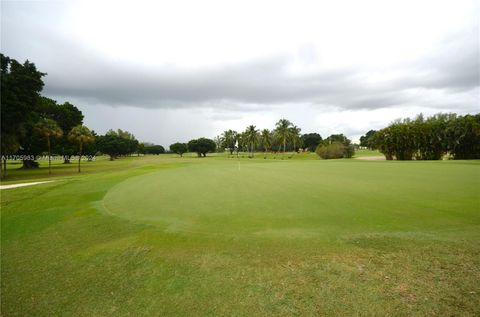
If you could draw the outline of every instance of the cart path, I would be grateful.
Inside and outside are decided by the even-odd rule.
[[[4,185],[0,185],[0,189],[8,189],[22,187],[41,184],[53,182],[55,181],[51,180],[49,181],[43,181],[35,182],[23,183]]]

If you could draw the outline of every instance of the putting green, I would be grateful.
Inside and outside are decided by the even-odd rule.
[[[445,230],[472,220],[467,215],[478,217],[475,210],[477,179],[471,175],[473,169],[448,162],[412,163],[393,162],[314,161],[308,162],[282,161],[270,162],[228,161],[217,161],[213,164],[207,160],[202,163],[167,169],[128,179],[112,188],[104,197],[103,204],[107,212],[134,221],[163,227],[167,232],[178,232],[240,236],[244,235],[265,237],[316,238],[336,239],[346,235],[385,232],[407,232]]]

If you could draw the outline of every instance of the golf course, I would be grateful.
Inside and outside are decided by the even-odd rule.
[[[375,157],[379,152],[365,150],[357,153],[354,159],[321,160],[315,153],[297,153],[287,156],[257,153],[254,158],[217,153],[199,159],[195,153],[130,156],[111,161],[101,155],[91,162],[82,162],[82,173],[77,173],[75,165],[53,160],[49,175],[47,162],[41,160],[39,169],[25,171],[18,162],[8,161],[8,177],[1,185],[51,181],[35,185],[1,190],[1,311],[4,316],[319,316],[479,316],[480,309],[480,160],[396,161],[362,160],[362,156]]]

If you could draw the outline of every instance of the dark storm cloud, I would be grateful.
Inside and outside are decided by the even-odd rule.
[[[33,20],[26,19],[24,13],[20,21],[12,10],[12,16],[8,16],[2,29],[2,50],[13,58],[22,59],[27,58],[35,62],[41,71],[47,72],[45,94],[56,97],[113,106],[129,106],[145,108],[208,107],[245,111],[271,107],[276,104],[310,103],[322,106],[333,106],[342,109],[377,109],[421,102],[423,106],[438,106],[438,100],[422,100],[422,91],[431,90],[453,94],[461,93],[474,95],[478,93],[480,71],[478,33],[477,29],[465,31],[445,40],[436,50],[416,61],[393,66],[389,69],[353,68],[349,67],[335,70],[319,70],[313,73],[297,75],[288,71],[294,57],[286,55],[276,56],[217,67],[190,69],[168,66],[147,67],[142,65],[109,60],[83,47],[66,35],[49,28],[47,24],[39,24]],[[371,82],[371,75],[388,75],[391,71],[403,74],[394,78]]]

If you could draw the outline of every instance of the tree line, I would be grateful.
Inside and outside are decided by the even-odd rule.
[[[385,128],[378,131],[372,130],[360,138],[360,145],[373,149],[377,149],[384,154],[387,160],[410,160],[414,159],[419,160],[440,160],[446,155],[453,159],[480,159],[480,114],[470,115],[459,115],[452,113],[447,114],[437,114],[426,118],[421,114],[413,119],[408,118],[396,120]]]
[[[181,156],[186,152],[195,152],[200,157],[204,157],[207,153],[214,152],[222,152],[227,151],[231,155],[235,153],[244,152],[248,152],[248,157],[253,158],[256,152],[262,152],[264,157],[267,158],[267,153],[271,152],[284,154],[288,152],[294,153],[302,151],[316,151],[319,156],[326,158],[352,157],[354,153],[354,148],[350,140],[342,134],[334,134],[323,140],[319,133],[313,133],[301,134],[301,129],[286,119],[280,119],[272,130],[268,129],[259,129],[254,125],[250,125],[241,133],[231,129],[225,131],[213,139],[203,138],[191,140],[187,143],[175,143],[170,146],[170,151]]]

